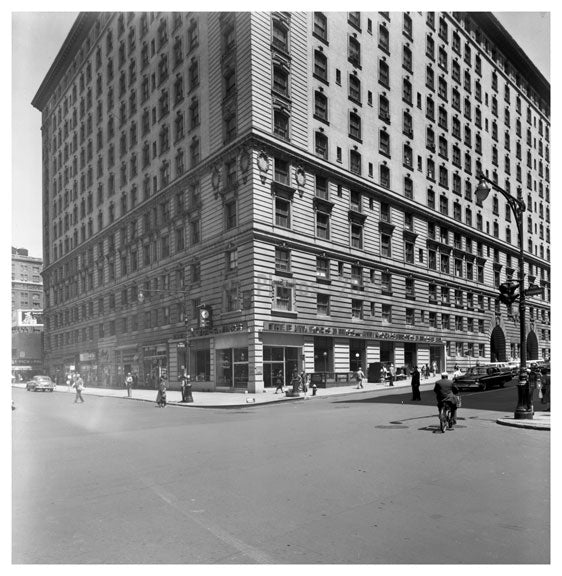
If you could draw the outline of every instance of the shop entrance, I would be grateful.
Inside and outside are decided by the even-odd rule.
[[[360,340],[350,340],[349,359],[349,370],[353,372],[357,371],[360,367],[365,369],[364,363],[365,355],[365,345],[364,341]]]
[[[380,343],[380,362],[384,365],[394,364],[394,342],[382,341]]]
[[[430,370],[432,373],[439,374],[445,367],[443,360],[443,348],[440,346],[430,346]]]
[[[332,359],[332,353],[333,347],[332,338],[326,337],[314,337],[314,372],[330,372],[333,364]]]
[[[404,343],[404,363],[410,373],[417,364],[417,349],[416,344],[410,343]]]

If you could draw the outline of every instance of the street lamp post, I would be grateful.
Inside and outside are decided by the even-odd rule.
[[[519,270],[518,274],[519,294],[520,349],[520,364],[517,390],[518,394],[518,402],[514,414],[515,419],[533,419],[532,391],[529,386],[526,363],[526,329],[525,306],[524,265],[524,252],[523,215],[526,209],[522,196],[521,188],[518,188],[518,199],[512,196],[482,174],[475,192],[477,200],[480,204],[485,200],[493,188],[503,195],[515,216],[519,239],[519,253],[518,260]]]

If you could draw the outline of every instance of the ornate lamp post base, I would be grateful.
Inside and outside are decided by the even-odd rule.
[[[527,378],[523,379],[520,378],[517,386],[518,398],[518,402],[514,414],[514,419],[533,419],[534,410],[532,401],[533,391]]]

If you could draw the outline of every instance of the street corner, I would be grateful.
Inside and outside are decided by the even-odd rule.
[[[497,423],[504,426],[527,429],[544,430],[550,431],[551,427],[550,416],[550,412],[546,412],[542,413],[536,413],[533,415],[533,419],[516,419],[512,416],[500,418],[496,420]]]

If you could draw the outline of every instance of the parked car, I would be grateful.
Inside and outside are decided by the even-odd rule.
[[[513,376],[510,371],[503,371],[497,366],[476,366],[468,368],[466,372],[459,376],[454,378],[454,382],[458,388],[463,389],[477,388],[481,390],[485,390],[494,386],[504,387],[505,383],[511,380]]]
[[[50,377],[45,375],[35,375],[31,380],[27,382],[26,387],[27,391],[48,391],[52,392],[56,386]]]

